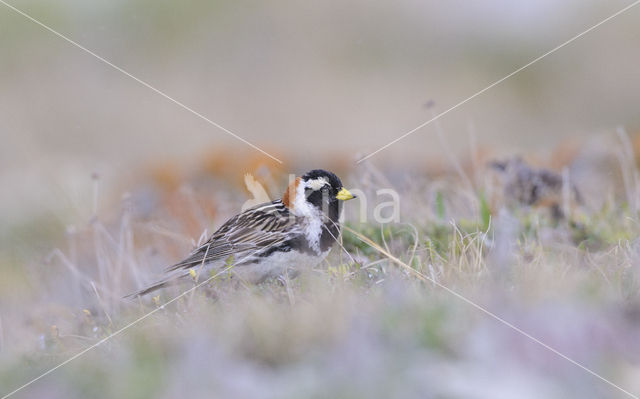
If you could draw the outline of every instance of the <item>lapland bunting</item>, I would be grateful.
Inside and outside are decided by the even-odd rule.
[[[342,185],[341,181],[335,174],[317,168],[296,179],[290,184],[282,198],[252,207],[231,218],[225,223],[202,245],[198,247],[185,259],[167,268],[165,278],[129,296],[144,295],[179,281],[200,271],[213,272],[224,270],[232,259],[231,272],[244,281],[255,283],[259,283],[269,278],[279,276],[288,270],[298,270],[314,267],[326,257],[340,232],[339,220],[341,209],[341,202],[355,197]]]

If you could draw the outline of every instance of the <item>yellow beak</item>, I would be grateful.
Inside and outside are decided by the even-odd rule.
[[[338,193],[336,196],[337,199],[340,200],[344,201],[352,199],[356,197],[347,190],[348,189],[342,188]]]

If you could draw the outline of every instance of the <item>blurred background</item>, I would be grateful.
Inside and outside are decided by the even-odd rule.
[[[394,252],[414,261],[441,281],[474,297],[534,334],[631,389],[639,390],[640,272],[637,213],[640,184],[636,168],[640,139],[640,7],[633,8],[362,163],[356,161],[627,6],[630,0],[372,1],[271,2],[183,0],[61,0],[55,2],[24,0],[13,5],[120,68],[282,160],[276,162],[0,3],[0,328],[0,395],[88,346],[149,309],[122,303],[121,296],[151,280],[153,275],[188,252],[199,236],[233,215],[250,196],[243,184],[243,173],[252,173],[274,198],[287,185],[287,175],[319,167],[337,171],[346,185],[374,194],[378,187],[392,187],[402,194],[401,223],[383,230],[360,224],[363,233],[388,240]],[[158,316],[123,339],[18,397],[174,397],[185,392],[196,398],[216,392],[222,397],[376,397],[549,397],[626,397],[599,380],[488,319],[442,292],[430,290],[377,259],[378,254],[350,242],[347,248],[379,269],[365,276],[341,259],[324,268],[319,283],[293,285],[298,307],[281,286],[260,287],[254,293],[219,291],[213,306],[207,297]],[[482,167],[489,159],[525,154],[534,165],[569,171],[593,213],[579,239],[557,226],[544,226],[535,218],[503,219],[504,250],[516,270],[495,269],[483,231],[489,229]],[[598,241],[597,254],[583,252],[586,242]],[[531,236],[514,244],[522,226]],[[356,207],[347,220],[356,221]]]
[[[378,148],[621,9],[627,1],[447,1],[350,2],[330,1],[311,3],[227,1],[62,1],[21,1],[18,6],[27,13],[118,66],[286,162],[282,170],[296,172],[342,159],[346,164]],[[84,209],[90,204],[90,173],[98,172],[112,188],[133,170],[164,163],[178,172],[237,149],[247,156],[259,155],[235,139],[4,6],[0,13],[0,138],[0,185],[10,188],[0,196],[2,219],[11,223],[38,212]],[[548,150],[568,140],[581,141],[623,125],[632,133],[640,128],[640,67],[638,10],[632,9],[440,119],[448,143],[464,160],[471,142],[480,147],[513,151]],[[390,161],[394,167],[422,165],[443,153],[432,124],[370,159],[377,162]]]

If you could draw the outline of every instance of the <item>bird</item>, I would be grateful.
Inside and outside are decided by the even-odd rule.
[[[190,255],[183,260],[166,268],[165,277],[149,286],[126,297],[139,297],[198,275],[203,271],[213,273],[227,269],[244,282],[258,284],[272,278],[281,276],[290,269],[295,272],[315,267],[328,255],[340,232],[339,220],[342,210],[342,202],[356,197],[344,187],[341,181],[334,173],[321,169],[314,169],[295,179],[288,186],[282,198],[260,204],[245,210],[229,219],[211,235],[205,243],[194,249]]]
[[[561,175],[548,169],[537,169],[530,166],[518,156],[504,161],[494,161],[489,163],[489,167],[499,173],[502,178],[504,199],[511,205],[521,205],[535,207],[549,207],[553,220],[560,220],[566,218],[562,209],[563,197],[563,190],[565,183]],[[581,193],[575,185],[570,184],[568,194],[571,202],[581,206],[584,202]]]

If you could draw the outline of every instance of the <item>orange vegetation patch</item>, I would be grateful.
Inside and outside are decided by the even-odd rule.
[[[244,173],[254,173],[261,168],[266,167],[273,173],[279,173],[284,171],[283,165],[287,164],[281,155],[275,154],[279,159],[283,160],[283,164],[279,163],[266,155],[256,151],[252,150],[237,149],[233,150],[216,150],[205,153],[197,167],[201,172],[213,177],[222,178],[228,182],[235,185],[242,185]]]
[[[151,180],[161,189],[168,192],[175,191],[181,183],[182,177],[178,167],[176,163],[167,161],[165,161],[151,166],[150,171]]]

